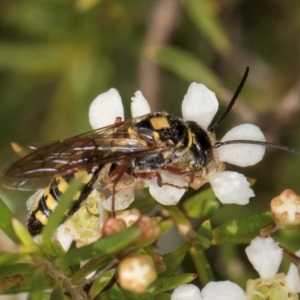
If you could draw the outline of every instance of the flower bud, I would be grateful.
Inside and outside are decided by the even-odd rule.
[[[146,216],[148,215],[142,215],[137,221],[137,222],[133,225],[137,227],[141,230],[141,234],[135,244],[138,246],[143,247],[151,244],[156,241],[156,240],[160,235],[161,232],[156,219],[152,217]]]
[[[124,259],[119,265],[118,271],[119,281],[120,286],[125,289],[137,293],[143,293],[148,287],[152,282],[154,282],[157,276],[155,268],[154,263],[151,257],[147,255],[134,255],[136,256],[131,256]]]
[[[126,230],[127,227],[125,221],[121,220],[123,219],[112,218],[108,218],[104,224],[102,228],[102,235],[105,236],[110,236],[123,231]]]
[[[280,195],[276,197],[271,200],[271,210],[273,217],[275,223],[279,226],[286,229],[292,228],[300,225],[300,197],[291,190],[286,188]]]
[[[116,218],[119,219],[123,220],[126,224],[127,227],[129,227],[133,225],[140,217],[141,215],[138,209],[134,208],[133,209],[118,211],[116,211]]]

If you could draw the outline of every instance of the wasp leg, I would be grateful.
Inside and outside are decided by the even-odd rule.
[[[188,168],[178,168],[171,166],[162,166],[161,169],[166,171],[174,175],[181,176],[188,175],[189,177],[189,183],[192,183],[194,181],[195,177],[195,172],[191,170]]]
[[[163,180],[159,172],[155,171],[151,171],[147,172],[142,172],[134,173],[134,176],[137,178],[144,180],[149,180],[155,177],[157,178],[157,182],[158,186],[168,185],[179,189],[185,189],[187,190],[188,188],[184,186],[180,186],[172,184],[167,182],[163,182]]]
[[[112,185],[113,183],[112,190],[112,213],[115,218],[115,200],[116,186],[126,172],[131,163],[131,162],[129,159],[128,161],[124,161],[124,163],[118,166],[109,174],[112,178]]]

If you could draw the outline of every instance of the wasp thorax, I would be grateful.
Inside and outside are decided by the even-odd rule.
[[[200,125],[193,121],[184,122],[182,119],[170,115],[166,113],[154,113],[148,115],[148,116],[134,125],[134,129],[136,133],[140,138],[145,140],[149,143],[161,144],[165,150],[149,155],[140,159],[135,160],[135,166],[141,169],[152,169],[159,168],[164,165],[170,164],[177,167],[184,168],[189,168],[193,171],[197,171],[206,166],[213,161],[213,152],[211,142],[208,134]]]
[[[179,118],[170,115],[166,113],[154,113],[149,115],[144,119],[133,126],[140,138],[150,141],[159,141],[166,142],[170,145],[176,145],[182,142],[186,134],[186,127],[183,121]]]

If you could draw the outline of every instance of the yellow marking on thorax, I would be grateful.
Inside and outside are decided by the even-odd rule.
[[[128,134],[131,135],[129,136],[133,138],[137,136],[137,134],[134,128],[133,127],[129,127],[128,130]]]
[[[187,128],[188,138],[188,143],[186,147],[184,148],[180,154],[181,155],[183,155],[187,153],[191,147],[194,141],[194,134],[192,134],[192,132],[188,129]],[[177,143],[179,144],[182,142]]]
[[[171,155],[174,154],[170,151],[167,151],[163,153],[163,158],[166,159]]]
[[[35,214],[36,221],[37,219],[41,224],[46,225],[48,221],[48,219],[46,215],[40,210],[38,210]]]
[[[155,118],[152,118],[151,117],[150,122],[152,126],[155,130],[161,130],[159,129],[169,128],[171,127],[169,121],[164,117],[159,117]]]
[[[160,138],[160,136],[158,132],[154,131],[153,132],[153,137],[155,141],[158,141]]]

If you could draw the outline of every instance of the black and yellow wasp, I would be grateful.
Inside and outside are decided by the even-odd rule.
[[[226,110],[218,120],[206,131],[195,122],[191,121],[186,122],[181,119],[162,112],[154,113],[116,123],[115,124],[37,148],[27,155],[14,163],[4,172],[4,185],[9,188],[29,190],[45,187],[45,180],[48,185],[30,214],[28,221],[28,229],[33,236],[40,234],[42,229],[58,202],[62,193],[68,188],[69,182],[73,177],[83,177],[84,187],[75,197],[74,201],[65,216],[66,219],[76,212],[87,197],[97,186],[99,175],[105,166],[109,165],[108,175],[114,187],[125,176],[148,179],[156,177],[160,185],[164,184],[161,180],[158,170],[163,170],[179,176],[188,176],[191,183],[198,176],[202,177],[208,167],[218,168],[213,149],[227,144],[242,143],[265,145],[277,147],[277,145],[257,141],[237,140],[222,143],[213,141],[213,133],[231,109],[246,79],[248,72],[248,68],[238,88]]]
[[[137,177],[141,176],[149,178],[157,175],[155,171],[160,168],[171,166],[180,161],[186,161],[186,168],[197,170],[205,166],[213,160],[212,147],[208,134],[194,122],[185,122],[180,119],[164,113],[152,113],[145,116],[131,119],[44,146],[39,148],[12,164],[4,173],[4,183],[6,187],[20,189],[34,189],[40,187],[40,179],[52,179],[41,198],[31,213],[28,220],[28,229],[32,235],[40,234],[42,228],[46,223],[49,216],[54,209],[61,195],[68,187],[68,182],[74,177],[83,177],[84,187],[77,197],[67,213],[66,218],[70,216],[79,208],[81,204],[93,190],[97,183],[99,173],[106,164],[111,163],[110,172],[112,177],[119,181],[124,173]]]

